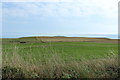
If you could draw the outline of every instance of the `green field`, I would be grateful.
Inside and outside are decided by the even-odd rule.
[[[6,54],[10,54],[10,55],[17,51],[17,53],[24,57],[27,57],[25,56],[30,55],[35,56],[35,58],[40,58],[41,60],[41,57],[47,55],[51,55],[53,53],[59,54],[63,59],[65,59],[69,60],[70,56],[71,57],[75,59],[78,60],[82,58],[88,58],[86,59],[93,58],[103,58],[107,55],[110,54],[111,51],[114,51],[116,55],[118,50],[118,46],[117,44],[103,43],[98,43],[82,42],[52,42],[50,43],[27,43],[23,44],[17,43],[13,44],[11,43],[7,44],[3,44],[3,56],[6,52]],[[38,56],[39,54],[39,57]]]
[[[83,67],[80,62],[83,62],[83,64],[85,64],[86,61],[87,63],[91,63],[90,65],[92,64],[93,67],[93,64],[96,64],[96,63],[91,63],[91,62],[94,62],[93,60],[98,61],[99,60],[99,61],[102,61],[103,60],[106,59],[108,62],[109,63],[109,61],[112,61],[107,59],[112,59],[112,58],[115,58],[113,56],[117,56],[118,53],[118,44],[115,43],[97,43],[97,42],[41,42],[34,38],[30,38],[28,39],[27,38],[25,39],[24,37],[23,39],[3,39],[3,41],[2,41],[2,57],[3,57],[3,65],[5,68],[6,66],[10,66],[10,67],[20,67],[21,69],[25,70],[25,69],[27,70],[28,69],[28,71],[30,71],[30,68],[28,67],[28,64],[29,66],[33,66],[34,63],[34,66],[36,66],[37,68],[35,68],[35,70],[33,70],[31,69],[31,72],[33,72],[33,74],[32,75],[35,75],[33,77],[47,77],[47,78],[51,78],[51,77],[54,78],[54,77],[58,77],[59,79],[60,75],[62,75],[63,74],[63,76],[62,76],[64,78],[65,77],[65,78],[72,78],[69,76],[76,77],[76,76],[72,76],[71,73],[70,74],[67,72],[66,68],[68,68],[67,65],[69,66],[69,69],[73,69],[74,70],[74,68],[75,68],[75,70],[77,69],[75,68],[76,64],[80,63],[79,66],[81,65],[81,67]],[[39,72],[40,71],[40,69],[38,70],[38,72],[36,72],[37,71],[38,65],[39,67],[42,65],[43,66],[47,65],[48,66],[52,65],[52,67],[49,67],[52,68],[52,69],[49,69],[49,68],[45,69],[45,72],[48,69],[51,70],[51,74],[50,75],[43,75],[44,73]],[[82,74],[82,77],[96,77],[96,76],[94,76],[95,75],[95,73],[93,75],[92,74],[88,76],[88,74],[87,73],[90,73],[85,71],[85,70],[83,71],[84,72],[84,74],[87,74],[83,76],[83,73],[78,73],[76,72],[77,75],[79,74],[80,76],[77,76],[77,77],[81,77],[81,74]],[[61,70],[59,71],[59,68],[58,68],[58,73],[55,73],[59,75],[53,75],[52,72],[54,72],[54,71],[52,71],[52,69],[56,68],[56,67],[54,67],[54,65],[57,65],[57,67],[60,67]],[[62,70],[62,68],[65,69],[66,71]],[[111,64],[115,64],[115,63],[112,63],[110,64],[111,65]],[[72,64],[76,62],[76,64]],[[20,42],[23,42],[23,43],[20,43]],[[71,67],[69,65],[72,65]],[[78,69],[78,71],[81,69]],[[61,64],[60,66],[59,64]],[[74,66],[74,68],[72,66]],[[27,69],[25,67],[27,67]],[[65,73],[64,75],[63,73]],[[109,58],[112,57],[112,58]],[[65,66],[66,65],[66,67]]]

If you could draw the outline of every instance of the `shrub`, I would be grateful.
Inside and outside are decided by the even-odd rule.
[[[2,70],[2,78],[6,79],[7,78],[24,78],[25,76],[23,72],[20,68],[11,67],[9,66],[5,66],[7,67],[3,67]]]

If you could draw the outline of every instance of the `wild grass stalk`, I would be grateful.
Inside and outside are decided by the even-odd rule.
[[[3,58],[3,73],[4,77],[8,77],[8,75],[13,78],[17,76],[18,74],[16,73],[10,73],[11,68],[19,69],[23,72],[21,73],[19,70],[19,76],[24,73],[24,77],[23,74],[22,77],[29,78],[115,78],[119,75],[117,74],[119,69],[118,64],[118,59],[116,54],[114,54],[114,50],[110,51],[111,52],[106,58],[102,59],[98,59],[88,60],[84,59],[79,61],[71,58],[71,61],[68,61],[68,62],[62,59],[56,50],[50,45],[49,47],[43,46],[44,50],[45,50],[43,54],[42,59],[36,59],[36,56],[34,56],[27,54],[27,56],[21,56],[19,52],[19,48],[17,47],[15,47],[11,56],[9,56],[9,54],[3,52],[3,53],[5,56]],[[42,56],[40,55],[42,54],[38,55],[37,56]],[[5,67],[8,66],[7,68]],[[9,72],[4,72],[7,71]],[[5,75],[8,74],[7,76]]]

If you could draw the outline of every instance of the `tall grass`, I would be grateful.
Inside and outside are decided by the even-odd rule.
[[[36,58],[36,56],[31,55],[30,56],[28,52],[27,54],[28,55],[24,57],[20,55],[18,47],[14,47],[13,52],[8,54],[9,53],[3,52],[3,54],[4,54],[2,63],[3,65],[2,72],[3,78],[22,78],[20,77],[29,78],[117,78],[118,76],[118,72],[119,68],[118,63],[118,59],[117,54],[113,54],[115,53],[114,50],[110,50],[109,53],[110,53],[106,58],[102,59],[96,59],[90,60],[84,59],[84,58],[79,61],[74,59],[71,56],[70,59],[71,59],[70,61],[66,61],[62,59],[56,50],[50,45],[49,47],[43,46],[44,50],[45,50],[42,56],[42,59],[38,58]],[[38,54],[37,57],[41,57],[41,53],[39,56]],[[48,49],[49,48],[51,49]]]

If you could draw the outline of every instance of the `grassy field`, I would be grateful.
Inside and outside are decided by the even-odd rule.
[[[4,77],[17,77],[22,74],[21,78],[22,77],[33,78],[100,78],[105,77],[103,78],[117,77],[117,71],[118,67],[117,60],[118,50],[118,46],[117,42],[114,41],[116,40],[102,39],[98,39],[90,38],[92,39],[86,38],[86,41],[85,38],[78,39],[80,38],[67,38],[61,37],[63,38],[58,37],[54,38],[46,37],[30,37],[32,38],[28,38],[8,39],[3,39],[2,42],[2,47],[3,67],[3,71]],[[18,73],[9,73],[11,69],[18,70]],[[6,69],[8,69],[8,72],[6,72]],[[107,71],[108,69],[108,73]]]

